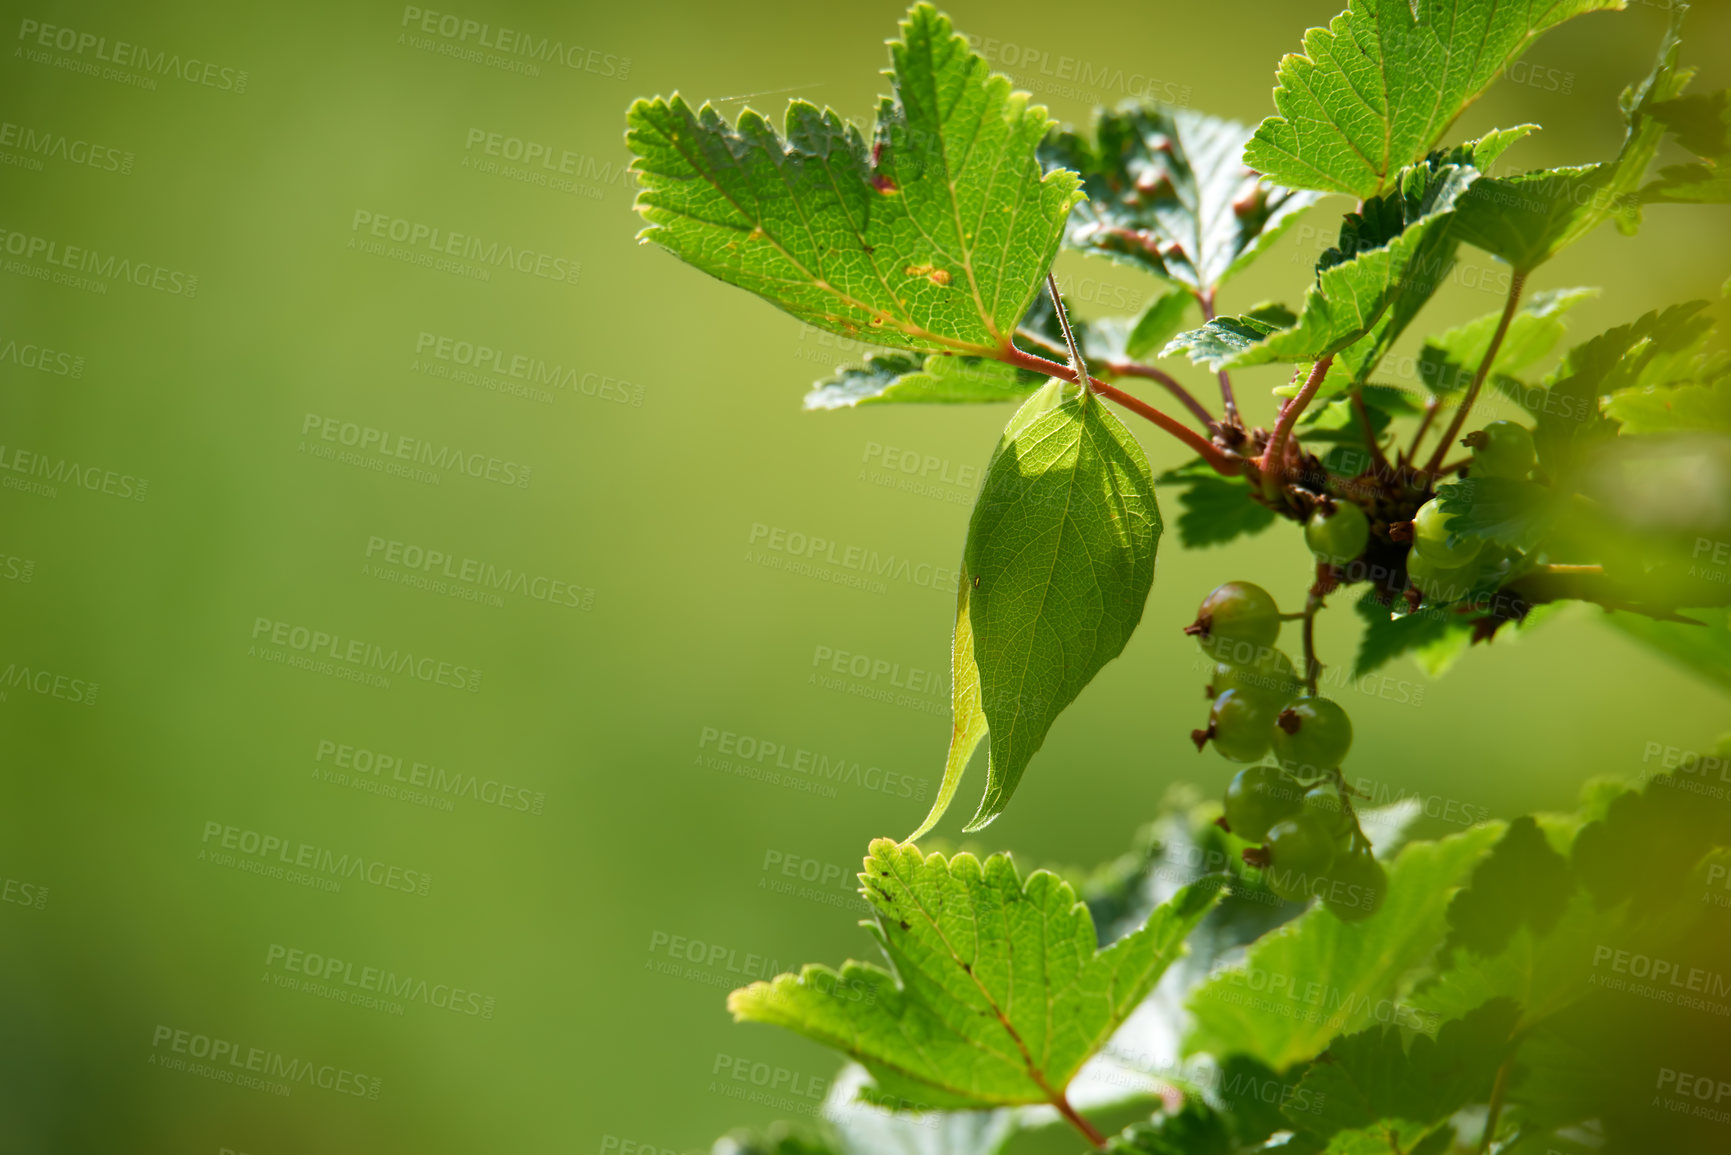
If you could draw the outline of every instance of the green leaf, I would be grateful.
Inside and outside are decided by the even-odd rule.
[[[1471,626],[1456,615],[1429,607],[1394,617],[1390,607],[1377,603],[1373,593],[1368,593],[1355,603],[1355,609],[1367,623],[1354,664],[1353,676],[1358,679],[1376,670],[1400,655],[1412,652],[1431,676],[1438,676],[1471,639]]]
[[[1493,955],[1503,950],[1517,929],[1529,925],[1538,936],[1548,933],[1561,915],[1575,887],[1567,860],[1555,851],[1531,815],[1514,819],[1492,852],[1475,867],[1469,884],[1455,895],[1448,912],[1450,933],[1444,949],[1460,947],[1482,955]]]
[[[1517,396],[1535,417],[1534,439],[1540,465],[1555,477],[1573,465],[1578,445],[1610,436],[1614,426],[1600,416],[1600,397],[1625,390],[1654,388],[1672,383],[1675,373],[1693,374],[1698,350],[1713,326],[1711,317],[1701,313],[1707,302],[1693,301],[1650,312],[1632,323],[1614,328],[1572,348],[1540,389],[1520,390]]]
[[[1018,1110],[911,1112],[875,1105],[870,1101],[876,1092],[865,1069],[850,1062],[833,1081],[823,1109],[840,1141],[843,1155],[998,1155],[1023,1127]]]
[[[1682,899],[1686,877],[1713,847],[1731,844],[1731,803],[1711,793],[1715,786],[1680,773],[1655,775],[1640,792],[1630,791],[1613,799],[1605,815],[1581,828],[1571,849],[1571,869],[1601,910],[1631,900],[1642,917],[1654,916]]]
[[[1313,361],[1342,350],[1370,332],[1389,307],[1402,297],[1409,269],[1421,271],[1425,297],[1436,286],[1428,281],[1439,238],[1446,229],[1457,199],[1480,175],[1471,165],[1425,162],[1402,171],[1396,187],[1345,216],[1336,247],[1324,253],[1295,323],[1280,329],[1250,316],[1220,317],[1173,339],[1164,353],[1187,352],[1191,360],[1216,370],[1279,361]]]
[[[776,1122],[761,1132],[740,1129],[718,1139],[711,1148],[711,1155],[850,1155],[834,1136],[824,1131],[785,1122]]]
[[[1603,406],[1604,413],[1620,424],[1623,434],[1640,434],[1696,431],[1731,432],[1731,377],[1721,377],[1710,384],[1670,386],[1648,386],[1620,391],[1610,396]]]
[[[979,403],[1021,400],[1040,387],[1045,378],[989,358],[941,354],[920,355],[897,350],[869,354],[861,365],[841,367],[829,380],[818,383],[804,398],[804,407],[810,411],[889,403]]]
[[[1226,1118],[1203,1103],[1189,1099],[1178,1112],[1159,1116],[1153,1123],[1137,1123],[1111,1139],[1106,1149],[1109,1155],[1233,1155],[1240,1147]]]
[[[1638,613],[1615,611],[1605,617],[1611,624],[1665,654],[1673,660],[1726,689],[1731,691],[1731,617],[1723,607],[1691,611],[1687,615],[1704,624],[1697,625],[1657,620]]]
[[[1512,318],[1489,373],[1515,375],[1535,364],[1551,352],[1565,333],[1564,314],[1579,302],[1598,295],[1599,289],[1582,287],[1534,293]],[[1488,349],[1502,314],[1499,310],[1426,339],[1418,361],[1419,377],[1434,394],[1445,395],[1464,390],[1470,383]]]
[[[1253,489],[1242,477],[1223,477],[1199,459],[1194,462],[1161,475],[1159,483],[1183,486],[1179,496],[1181,510],[1177,522],[1181,543],[1189,549],[1227,543],[1241,536],[1257,534],[1274,523],[1275,514],[1252,499]]]
[[[1461,1019],[1443,1024],[1435,1039],[1421,1032],[1406,1042],[1400,1029],[1383,1025],[1337,1039],[1305,1075],[1298,1088],[1322,1104],[1316,1113],[1288,1111],[1294,1128],[1327,1138],[1343,1131],[1363,1130],[1400,1133],[1399,1151],[1467,1105],[1488,1100],[1497,1071],[1508,1052],[1520,1009],[1510,1000],[1496,1000],[1477,1008]]]
[[[1052,123],[986,63],[933,7],[922,3],[910,11],[891,47],[893,97],[881,100],[873,145],[835,113],[798,100],[788,106],[783,140],[757,112],[746,110],[732,127],[708,104],[696,112],[679,96],[634,102],[627,137],[641,188],[635,205],[649,225],[639,234],[714,277],[744,288],[818,328],[897,348],[992,355],[1007,346],[1055,255],[1069,211],[1080,195],[1074,174],[1042,171],[1035,150]]]
[[[1460,539],[1481,539],[1500,545],[1529,550],[1543,537],[1558,515],[1559,502],[1554,490],[1529,481],[1491,476],[1467,478],[1437,487],[1436,496],[1444,512],[1453,515],[1445,524],[1451,543]]]
[[[1611,217],[1625,234],[1635,233],[1641,217],[1639,186],[1664,135],[1665,125],[1652,110],[1680,94],[1693,72],[1675,67],[1685,4],[1672,6],[1670,21],[1653,72],[1638,86],[1625,90],[1620,101],[1626,124],[1625,140],[1616,158],[1596,164],[1534,171],[1515,177],[1481,180],[1461,201],[1455,224],[1461,238],[1504,259],[1519,272],[1530,272]]]
[[[1120,653],[1140,619],[1152,581],[1161,524],[1151,472],[1141,448],[1129,431],[1091,394],[1079,394],[1024,424],[1016,420],[991,460],[969,526],[964,562],[971,579],[970,614],[983,708],[990,730],[990,757],[985,795],[966,829],[978,830],[1002,812],[1056,717],[1105,664]]]
[[[1047,871],[1034,871],[1024,883],[1006,854],[981,861],[968,854],[923,856],[917,848],[880,838],[872,843],[860,880],[877,917],[868,924],[893,970],[851,961],[837,971],[816,965],[732,992],[728,1005],[737,1020],[778,1024],[852,1056],[872,1073],[879,1092],[936,1108],[1050,1103],[1145,996],[1182,949],[1183,939],[1213,905],[1218,887],[1191,886],[1153,914],[1144,927],[1098,952],[1092,919],[1069,885]]]
[[[971,758],[989,729],[982,703],[980,677],[975,655],[970,603],[974,582],[970,579],[965,552],[960,574],[952,642],[952,731],[944,772],[930,811],[917,830],[903,841],[912,842],[933,829],[949,807]],[[1016,411],[1002,435],[993,459],[1034,422],[1060,406],[1063,400],[1064,383],[1053,378]]]
[[[1101,110],[1094,123],[1094,142],[1069,130],[1055,134],[1041,150],[1046,164],[1078,171],[1088,199],[1071,217],[1065,243],[1083,251],[1099,252],[1205,295],[1267,248],[1318,196],[1269,185],[1244,166],[1242,156],[1250,128],[1191,110],[1128,102],[1115,111]]]
[[[1580,13],[1622,6],[1619,0],[1552,0],[1514,5],[1488,0],[1355,0],[1324,29],[1312,27],[1303,38],[1303,55],[1286,55],[1278,65],[1275,101],[1279,114],[1262,122],[1245,151],[1244,163],[1285,185],[1370,199],[1393,185],[1397,171],[1430,153],[1450,125],[1542,32]]]
[[[1194,298],[1179,289],[1152,299],[1135,319],[1124,341],[1124,352],[1131,359],[1144,360],[1157,354],[1181,327]]]
[[[1389,1013],[1390,1001],[1400,999],[1445,936],[1447,907],[1453,892],[1502,832],[1500,823],[1488,823],[1437,842],[1408,844],[1389,868],[1389,883],[1382,910],[1361,923],[1345,923],[1319,906],[1251,946],[1244,965],[1217,973],[1193,992],[1188,1004],[1195,1020],[1184,1044],[1185,1053],[1247,1054],[1279,1072],[1318,1055],[1337,1034],[1360,1030]]]
[[[1712,93],[1683,97],[1654,103],[1647,111],[1674,135],[1679,143],[1702,159],[1698,164],[1669,166],[1661,170],[1657,179],[1641,190],[1641,198],[1648,202],[1697,203],[1731,203],[1731,124],[1731,89]]]

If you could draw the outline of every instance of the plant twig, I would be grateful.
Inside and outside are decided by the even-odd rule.
[[[1108,360],[1097,362],[1111,376],[1131,376],[1155,381],[1165,388],[1198,419],[1205,429],[1211,427],[1216,419],[1178,380],[1156,367],[1132,360]],[[1017,336],[1059,357],[1068,357],[1067,349],[1038,334],[1025,329],[1018,329]]]
[[[1417,462],[1419,447],[1435,416],[1440,406],[1440,399],[1434,395],[1427,400],[1424,412],[1414,434],[1410,447],[1404,456],[1408,461]]]
[[[1368,410],[1363,399],[1362,388],[1354,388],[1351,394],[1351,406],[1358,421],[1367,446],[1372,453],[1379,470],[1379,476],[1386,476],[1390,469],[1389,464],[1369,418]]]
[[[1090,1122],[1076,1111],[1068,1101],[1066,1093],[1060,1092],[1052,1098],[1052,1103],[1062,1117],[1087,1138],[1091,1145],[1098,1149],[1104,1150],[1108,1142],[1107,1137]]]
[[[1526,273],[1518,269],[1513,275],[1503,311],[1488,347],[1456,413],[1443,434],[1426,469],[1427,473],[1437,473],[1445,455],[1461,430],[1492,366],[1514,316],[1524,285]]]
[[[1238,419],[1238,412],[1232,385],[1228,371],[1223,368],[1218,373],[1225,416],[1229,422]],[[1206,292],[1197,295],[1205,323],[1215,318],[1214,300],[1215,290],[1211,288]]]
[[[1512,1053],[1501,1065],[1497,1072],[1488,1109],[1484,1132],[1478,1149],[1479,1155],[1484,1155],[1490,1148],[1506,1096],[1507,1087],[1511,1074],[1514,1058]]]
[[[1046,286],[1053,305],[1058,323],[1066,342],[1070,366],[1074,373],[1073,380],[1079,383],[1092,380],[1082,353],[1077,342],[1054,274],[1049,271],[1046,278]]]
[[[1316,579],[1308,592],[1303,618],[1303,656],[1305,664],[1305,678],[1310,697],[1318,694],[1318,682],[1321,666],[1315,655],[1314,636],[1314,626],[1316,614],[1323,606],[1323,597],[1332,585],[1328,564],[1319,562],[1317,566]]]
[[[1315,362],[1308,377],[1297,395],[1283,405],[1261,463],[1263,492],[1266,499],[1272,500],[1278,490],[1288,437],[1298,418],[1316,394],[1333,361],[1333,354],[1328,354]]]
[[[1214,417],[1185,387],[1169,375],[1156,367],[1133,361],[1106,361],[1104,367],[1114,375],[1138,377],[1155,381],[1164,387],[1207,427],[1214,423]]]
[[[1151,421],[1186,444],[1224,476],[1236,476],[1243,471],[1243,461],[1224,452],[1210,441],[1146,402],[1095,378],[1089,377],[1092,391]],[[1025,352],[1011,345],[1000,350],[999,359],[1012,366],[1070,381],[1077,379],[1073,371],[1066,366]]]

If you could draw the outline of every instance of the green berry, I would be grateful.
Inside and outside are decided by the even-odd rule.
[[[1324,783],[1307,790],[1300,801],[1300,811],[1313,820],[1337,840],[1346,836],[1353,827],[1351,812],[1337,787],[1331,783]]]
[[[1239,771],[1227,788],[1224,803],[1224,814],[1231,833],[1250,842],[1262,843],[1273,825],[1297,813],[1300,802],[1300,786],[1274,766],[1254,765]]]
[[[1369,541],[1369,523],[1361,508],[1349,502],[1336,501],[1331,514],[1319,506],[1312,515],[1305,528],[1306,543],[1319,561],[1338,566],[1344,566],[1356,559],[1362,554]]]
[[[1280,707],[1266,698],[1229,689],[1215,698],[1211,712],[1209,729],[1204,733],[1222,757],[1235,762],[1255,762],[1268,752],[1274,729],[1274,721]]]
[[[1473,448],[1472,476],[1488,476],[1524,480],[1536,463],[1533,437],[1525,427],[1511,421],[1499,420],[1490,423],[1465,440]]]
[[[1309,774],[1334,769],[1341,764],[1352,744],[1352,725],[1346,711],[1331,699],[1307,697],[1294,702],[1279,712],[1271,739],[1275,754],[1290,772]]]
[[[1303,686],[1289,657],[1279,650],[1264,650],[1255,661],[1247,664],[1219,663],[1215,668],[1211,686],[1215,694],[1230,690],[1239,690],[1248,695],[1266,698],[1283,706],[1302,692]]]
[[[1275,824],[1269,831],[1266,849],[1268,864],[1264,869],[1264,879],[1276,894],[1293,901],[1300,901],[1311,896],[1316,890],[1326,888],[1325,878],[1333,862],[1335,851],[1335,839],[1315,820],[1302,814]]]
[[[1388,888],[1387,874],[1366,845],[1361,845],[1338,855],[1328,873],[1326,884],[1322,891],[1323,904],[1338,918],[1346,922],[1355,922],[1370,918],[1380,909]]]
[[[1272,647],[1278,636],[1280,628],[1279,610],[1274,600],[1262,587],[1246,582],[1228,582],[1215,589],[1202,601],[1197,620],[1185,631],[1197,635],[1204,651],[1213,655],[1219,661],[1246,664],[1253,662],[1260,653]]]
[[[1471,591],[1477,580],[1478,570],[1477,562],[1455,567],[1438,567],[1416,550],[1409,552],[1407,559],[1407,572],[1411,585],[1429,600],[1439,603],[1458,601]]]
[[[1464,538],[1452,545],[1448,544],[1449,532],[1445,524],[1456,515],[1444,512],[1439,499],[1433,498],[1420,507],[1413,519],[1413,548],[1436,567],[1459,567],[1471,562],[1478,554],[1484,543],[1481,538]]]

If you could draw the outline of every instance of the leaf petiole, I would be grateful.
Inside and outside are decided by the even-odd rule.
[[[1444,457],[1463,426],[1493,364],[1511,323],[1524,287],[1527,272],[1518,269],[1511,275],[1510,288],[1501,317],[1479,366],[1455,415],[1443,434],[1426,468],[1427,473],[1438,473]]]

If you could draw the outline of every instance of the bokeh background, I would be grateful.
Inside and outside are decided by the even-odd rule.
[[[1008,412],[988,407],[802,413],[802,390],[859,352],[635,242],[623,114],[633,97],[673,91],[776,113],[794,93],[867,119],[900,3],[363,4],[7,3],[0,73],[0,759],[0,1038],[0,1150],[214,1153],[698,1150],[725,1129],[787,1113],[719,1091],[717,1062],[739,1059],[828,1080],[833,1059],[791,1035],[728,1023],[725,990],[778,969],[864,952],[847,880],[869,837],[910,831],[936,788],[947,731],[945,670],[952,594],[925,574],[954,569],[978,473]],[[1359,735],[1346,770],[1427,802],[1434,833],[1471,816],[1567,805],[1589,774],[1638,775],[1653,745],[1706,749],[1729,718],[1723,693],[1576,608],[1518,643],[1477,648],[1436,683],[1405,659],[1342,696]],[[1056,726],[1009,812],[978,841],[1032,863],[1089,864],[1117,855],[1174,781],[1221,788],[1227,765],[1190,747],[1205,681],[1181,626],[1218,581],[1248,577],[1297,600],[1308,578],[1297,534],[1274,532],[1227,548],[1185,553],[1169,532],[1142,630]],[[1240,0],[1193,4],[958,2],[948,8],[997,63],[1069,122],[1139,90],[1249,122],[1268,113],[1274,63],[1334,4]],[[1553,31],[1464,118],[1455,135],[1532,120],[1546,126],[1508,159],[1519,168],[1603,159],[1621,140],[1616,93],[1649,68],[1664,11],[1639,6]],[[1722,211],[1657,207],[1636,241],[1603,229],[1545,269],[1539,288],[1604,285],[1573,317],[1578,337],[1692,296],[1723,302],[1731,227]],[[911,579],[851,586],[837,566],[796,573],[766,544],[785,532],[909,560]],[[1319,234],[1297,228],[1222,297],[1226,309],[1300,294]],[[1133,312],[1156,287],[1127,269],[1063,255],[1058,271],[1083,315]],[[1731,14],[1700,4],[1684,52],[1710,89],[1731,82]],[[1497,309],[1488,258],[1470,252],[1430,313],[1439,327]],[[283,1088],[213,1079],[195,1055],[265,1053],[319,1073]],[[376,238],[395,221],[511,248],[523,270]],[[438,15],[562,42],[567,62],[482,53]],[[752,771],[819,755],[860,772],[813,792]],[[1343,605],[1321,619],[1321,659],[1349,664],[1359,626]],[[1268,419],[1273,370],[1240,380],[1252,417]],[[974,779],[939,832],[953,839],[980,786]],[[379,442],[435,462],[389,471]],[[1156,469],[1181,463],[1175,444],[1147,437]],[[1082,89],[1076,61],[1125,81]],[[381,674],[364,655],[395,653],[414,668]],[[1307,222],[1329,233],[1342,202],[1328,201]]]

